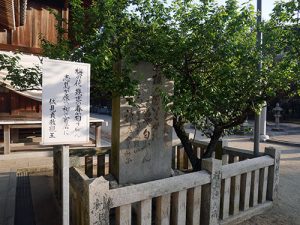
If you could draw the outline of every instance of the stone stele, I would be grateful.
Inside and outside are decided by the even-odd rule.
[[[120,184],[139,183],[170,177],[171,171],[172,143],[172,116],[165,111],[162,101],[161,93],[164,91],[169,94],[173,94],[173,82],[166,80],[157,69],[156,71],[151,64],[142,62],[138,64],[135,68],[133,76],[140,81],[139,90],[139,94],[133,99],[135,103],[134,106],[129,104],[126,98],[114,97],[113,102],[112,129],[112,149],[110,171],[113,174]]]

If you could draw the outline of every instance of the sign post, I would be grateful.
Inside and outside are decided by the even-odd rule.
[[[89,123],[90,95],[90,65],[84,63],[70,62],[55,60],[44,59],[42,67],[43,77],[42,113],[42,145],[52,145],[56,146],[61,150],[62,160],[61,170],[62,174],[62,225],[69,225],[69,144],[84,144],[89,142]]]

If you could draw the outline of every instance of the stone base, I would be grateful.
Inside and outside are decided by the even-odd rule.
[[[270,139],[269,135],[260,135],[260,141],[264,142]]]

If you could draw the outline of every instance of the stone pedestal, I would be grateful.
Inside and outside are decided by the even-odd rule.
[[[146,63],[141,63],[135,67],[134,78],[140,80],[139,95],[134,98],[134,106],[129,104],[126,98],[114,97],[113,100],[112,125],[112,144],[111,167],[111,172],[116,178],[120,184],[133,183],[139,183],[169,177],[171,173],[172,143],[172,117],[164,109],[161,96],[161,90],[171,94],[173,90],[173,83],[165,80],[161,74],[153,68],[152,64]]]

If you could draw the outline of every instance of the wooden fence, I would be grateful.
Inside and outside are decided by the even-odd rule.
[[[76,168],[70,168],[70,187],[71,224],[76,225],[90,224],[97,225],[120,224],[124,225],[137,224],[155,224],[159,225],[166,224],[184,224],[188,225],[201,224],[207,225],[216,224],[226,224],[246,219],[251,216],[271,206],[273,201],[277,198],[278,190],[280,153],[273,148],[266,148],[265,153],[254,159],[251,152],[223,147],[223,160],[211,159],[203,159],[203,171],[190,173],[150,182],[123,187],[111,187],[110,182],[103,177],[89,178],[83,171]],[[201,145],[199,150],[201,155]],[[181,158],[179,157],[179,167]]]

